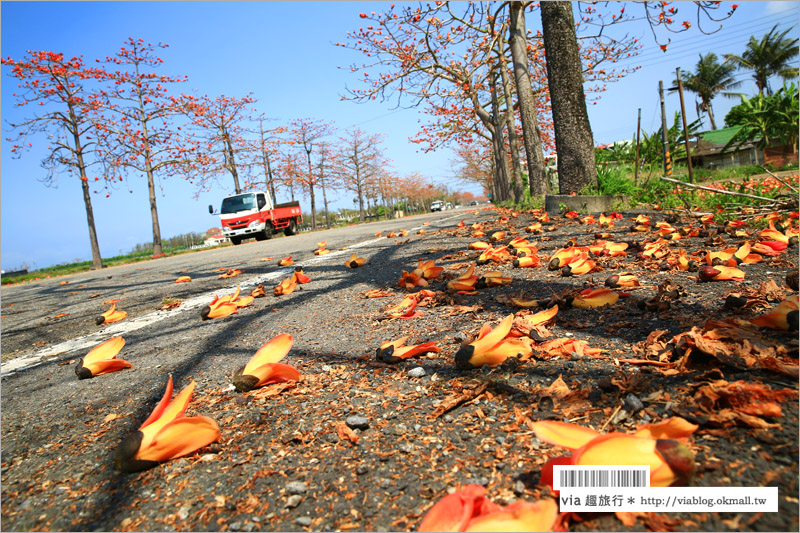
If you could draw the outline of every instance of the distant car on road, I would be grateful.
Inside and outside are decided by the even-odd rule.
[[[452,203],[448,202],[445,205],[445,209],[453,209],[454,207]]]
[[[431,203],[431,211],[441,211],[445,208],[444,206],[444,202],[440,201],[435,201]]]

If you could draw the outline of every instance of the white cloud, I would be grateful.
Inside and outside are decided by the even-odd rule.
[[[764,11],[764,15],[771,15],[785,11],[787,7],[787,0],[773,0],[765,2]]]

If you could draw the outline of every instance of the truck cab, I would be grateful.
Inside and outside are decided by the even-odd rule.
[[[301,210],[298,202],[294,202],[273,206],[270,195],[260,191],[255,191],[229,196],[223,200],[219,212],[223,235],[231,240],[234,245],[239,244],[244,238],[253,237],[259,241],[271,238],[274,232],[282,230],[288,235],[294,234],[301,219]],[[209,205],[209,212],[213,214],[213,207]]]

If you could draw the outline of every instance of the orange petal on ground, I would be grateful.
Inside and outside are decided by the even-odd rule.
[[[507,336],[510,331],[513,321],[514,315],[510,314],[502,320],[498,326],[481,338],[471,343],[474,348],[474,353],[477,354],[484,352],[495,346]]]
[[[789,330],[788,313],[798,310],[798,295],[792,295],[781,303],[770,312],[750,320],[751,324],[760,327],[779,330]]]
[[[146,447],[144,444],[144,440],[134,459],[156,461],[160,462],[190,454],[200,448],[218,440],[220,436],[219,426],[214,420],[203,416],[175,419],[173,420],[154,435]]]
[[[538,438],[544,442],[569,449],[574,450],[580,448],[590,442],[601,434],[589,428],[575,424],[565,422],[549,420],[533,422],[532,427]]]
[[[639,437],[657,439],[686,439],[700,427],[680,417],[672,417],[659,423],[647,424],[639,427],[633,435]]]
[[[526,317],[526,321],[531,327],[538,325],[544,324],[550,321],[555,317],[559,310],[558,305],[555,305],[549,309],[538,312],[532,315]]]
[[[282,360],[290,350],[293,345],[293,337],[285,333],[272,338],[259,348],[252,358],[245,366],[242,373],[252,375],[254,369],[267,363],[276,363]]]
[[[92,363],[103,360],[114,359],[125,344],[125,340],[121,337],[112,337],[95,347],[86,354],[83,359],[85,367],[88,363]]]
[[[481,485],[471,484],[466,486],[461,490],[443,497],[427,513],[417,528],[417,532],[432,532],[463,531],[472,518],[479,515],[482,510],[495,510],[499,507],[485,499],[485,490]]]
[[[599,307],[607,305],[611,305],[617,302],[619,298],[619,294],[607,288],[602,288],[600,289],[586,289],[573,299],[572,306],[579,308],[590,308]]]
[[[133,365],[129,362],[124,360],[112,358],[111,359],[95,361],[88,363],[84,360],[83,366],[91,372],[93,376],[118,371],[127,368],[132,368]]]
[[[294,276],[296,282],[302,284],[309,283],[311,280],[308,276],[301,271],[295,271]]]
[[[190,282],[191,280],[192,279],[188,276],[180,276],[180,277],[176,279],[175,283],[179,283]]]
[[[519,501],[502,509],[480,515],[469,522],[465,531],[470,532],[504,532],[524,531],[539,532],[552,531],[558,515],[558,505],[554,499],[546,499],[534,503],[523,501]]]
[[[441,351],[436,342],[428,342],[412,346],[404,346],[395,349],[392,355],[404,359],[412,357],[416,355],[431,352],[439,352]]]
[[[249,372],[244,371],[243,375],[251,375],[260,379],[255,386],[260,387],[269,384],[290,381],[299,381],[301,376],[300,372],[295,368],[289,365],[280,363],[266,363]]]
[[[229,302],[225,302],[221,303],[218,302],[218,304],[211,307],[209,314],[207,316],[211,319],[224,317],[236,313],[238,309],[237,305]]]
[[[277,286],[273,290],[274,296],[286,295],[290,294],[296,289],[297,285],[293,274],[293,276],[284,280]]]
[[[598,436],[575,452],[573,459],[574,465],[650,465],[651,475],[651,486],[668,486],[678,479],[655,448],[658,441],[648,438],[643,438],[621,433],[610,433]]]

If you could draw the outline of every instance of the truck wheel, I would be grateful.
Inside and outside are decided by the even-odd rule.
[[[274,232],[274,226],[269,222],[265,223],[265,228],[263,232],[263,240],[267,240],[272,239]]]
[[[242,238],[240,237],[230,237],[231,243],[234,245],[238,245],[242,242]]]
[[[296,219],[291,219],[288,226],[284,231],[285,235],[287,236],[291,236],[296,234],[297,230],[297,224]]]

